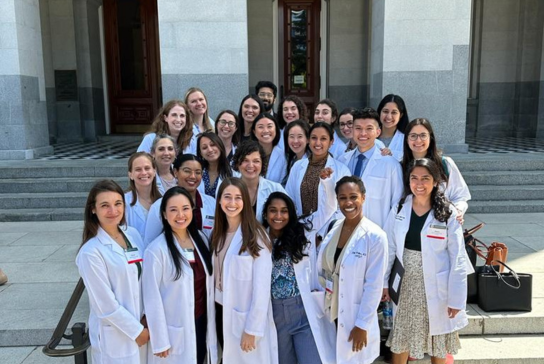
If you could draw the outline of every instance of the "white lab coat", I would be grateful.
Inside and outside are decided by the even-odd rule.
[[[336,344],[337,364],[370,364],[380,355],[380,331],[378,321],[377,310],[382,294],[382,284],[387,264],[387,238],[385,232],[378,226],[364,216],[363,219],[346,244],[343,259],[336,264],[341,264],[339,272],[338,321],[338,330]],[[345,219],[340,219],[334,225],[323,241],[317,261],[317,271],[321,274],[322,270],[323,252],[332,239],[338,239]],[[357,353],[352,350],[352,342],[348,342],[349,334],[355,326],[367,331],[367,346]],[[325,316],[329,317],[331,312],[327,311]]]
[[[139,233],[143,242],[145,234],[145,228],[147,217],[148,211],[141,205],[139,200],[137,199],[136,203],[132,206],[131,205],[133,198],[133,193],[134,192],[130,191],[125,194],[125,216],[127,225],[132,227],[136,229]]]
[[[264,248],[259,251],[259,256],[254,258],[246,251],[239,255],[242,242],[242,233],[240,226],[234,236],[225,256],[223,267],[223,331],[224,336],[223,357],[223,364],[278,364],[277,334],[273,319],[271,300],[271,280],[272,262],[271,253],[260,240],[259,244]],[[256,336],[256,349],[247,353],[241,350],[240,343],[243,332]]]
[[[269,180],[261,176],[259,179],[259,185],[257,190],[256,211],[256,218],[260,223],[264,222],[262,218],[264,205],[271,193],[276,192],[281,192],[286,193],[285,189],[278,183]]]
[[[393,157],[400,162],[402,162],[403,154],[404,142],[405,134],[398,130],[396,130],[394,135],[390,143],[388,148],[391,150],[392,154]],[[382,148],[384,147],[380,147],[380,149]]]
[[[194,274],[192,268],[186,263],[182,263],[182,274],[178,280],[174,280],[175,268],[164,234],[160,234],[148,247],[145,252],[144,267],[142,281],[146,311],[146,316],[150,333],[150,342],[148,363],[197,364],[197,355],[194,308],[195,304],[194,295]],[[207,269],[200,252],[195,243],[195,250],[203,263],[206,274],[207,335],[208,363],[218,363],[218,354],[215,320],[214,281],[213,275]],[[168,358],[160,358],[154,355],[170,348]],[[207,243],[207,238],[202,234],[203,241]],[[176,247],[181,251],[174,236]]]
[[[158,237],[163,230],[163,226],[160,211],[160,206],[163,198],[160,198],[152,205],[149,211],[145,229],[144,246],[146,247],[157,237]],[[215,204],[216,202],[214,198],[204,194],[200,194],[202,200],[203,206],[201,209],[202,221],[202,232],[209,238],[214,225],[215,211]]]
[[[128,263],[123,248],[106,233],[100,226],[96,235],[83,245],[77,255],[76,260],[80,276],[82,277],[89,296],[90,311],[89,320],[89,332],[92,349],[92,362],[96,364],[137,364],[146,362],[147,344],[139,348],[135,340],[140,334],[144,328],[140,321],[143,315],[143,305],[141,291],[141,285],[138,275],[137,265]],[[141,256],[143,252],[142,242],[138,231],[129,226],[124,232],[133,247],[138,248]]]
[[[384,226],[391,208],[396,205],[402,196],[403,192],[402,168],[399,162],[390,156],[382,156],[379,148],[375,148],[374,152],[370,158],[362,175],[362,179],[366,189],[366,199],[363,208],[363,214],[379,226]],[[356,151],[352,150],[340,158],[339,161],[347,165]]]
[[[452,214],[446,222],[441,222],[435,219],[433,209],[428,215],[421,233],[421,248],[425,290],[428,309],[430,334],[434,336],[453,332],[459,330],[468,325],[468,320],[465,312],[467,295],[467,266],[462,227],[456,219],[457,212],[452,207]],[[391,269],[396,255],[402,263],[406,234],[409,228],[412,209],[412,195],[407,196],[399,213],[397,213],[397,207],[391,210],[385,229],[388,237],[389,249],[388,269],[383,282],[383,287],[387,287]],[[428,236],[430,225],[446,227],[447,234],[445,239],[432,238]],[[448,307],[461,310],[454,318],[450,319],[447,312]],[[400,295],[410,293],[401,291]]]
[[[142,141],[137,150],[137,152],[146,152],[151,154],[151,149],[153,141],[156,137],[156,133],[150,133],[145,135]],[[191,139],[190,143],[185,149],[183,152],[185,154],[192,154],[196,155],[197,139],[195,134],[194,133]]]
[[[330,148],[329,151],[333,156],[334,158],[338,160],[345,152],[347,148],[347,143],[344,143],[340,136],[334,130],[334,139],[333,144]]]
[[[277,183],[281,183],[284,179],[287,174],[287,162],[284,150],[278,146],[275,146],[269,158],[268,166],[266,175],[266,179]]]
[[[449,177],[448,178],[448,182],[444,192],[446,198],[454,204],[457,209],[459,214],[464,215],[468,207],[467,201],[471,199],[471,196],[467,185],[458,168],[452,158],[448,157],[444,157],[448,168]],[[441,188],[444,188],[443,184]]]

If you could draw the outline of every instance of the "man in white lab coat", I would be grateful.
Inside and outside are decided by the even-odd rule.
[[[382,131],[378,113],[373,108],[365,108],[354,113],[353,130],[353,140],[357,144],[357,148],[340,156],[337,160],[348,166],[352,174],[361,178],[366,186],[366,201],[364,205],[364,216],[383,228],[390,210],[400,199],[403,193],[402,169],[400,163],[391,156],[383,156],[380,150],[376,145],[376,140]]]

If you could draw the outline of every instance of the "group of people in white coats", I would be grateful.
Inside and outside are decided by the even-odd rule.
[[[85,211],[83,242],[76,261],[90,295],[91,314],[89,320],[94,363],[285,363],[371,363],[379,356],[379,331],[377,309],[381,301],[389,300],[388,280],[395,256],[405,267],[394,324],[387,343],[393,353],[393,363],[405,363],[408,357],[421,358],[427,352],[435,363],[444,363],[446,355],[456,353],[460,345],[456,331],[465,326],[466,276],[470,269],[462,241],[461,225],[471,195],[454,161],[440,153],[430,121],[420,118],[409,122],[404,101],[397,95],[386,95],[377,109],[346,109],[339,114],[333,100],[323,100],[316,108],[314,125],[300,118],[308,112],[294,95],[282,100],[276,116],[264,112],[264,104],[249,94],[241,104],[239,116],[229,111],[220,112],[213,130],[207,129],[207,100],[200,89],[192,89],[193,110],[177,99],[165,105],[157,117],[164,127],[153,135],[150,149],[135,153],[128,162],[130,186],[125,194],[114,181],[99,181],[90,192]],[[351,138],[344,144],[332,127],[339,121],[342,136]],[[199,136],[191,122],[198,119]]]

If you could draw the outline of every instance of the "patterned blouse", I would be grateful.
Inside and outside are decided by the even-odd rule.
[[[291,257],[284,253],[283,256],[278,260],[273,260],[272,276],[271,291],[273,299],[282,299],[299,296],[300,294]]]
[[[213,185],[210,185],[210,179],[209,175],[208,170],[206,167],[203,171],[202,175],[202,179],[204,183],[205,194],[210,196],[214,198],[216,197],[216,191],[219,179],[219,175],[216,179]]]
[[[323,159],[318,161],[314,161],[310,158],[308,166],[301,184],[300,190],[302,205],[302,213],[305,215],[315,212],[318,208],[318,192],[320,176],[320,172],[324,169],[328,158]]]

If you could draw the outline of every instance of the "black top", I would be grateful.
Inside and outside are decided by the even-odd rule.
[[[430,212],[430,210],[423,215],[419,216],[415,213],[413,209],[412,210],[410,220],[409,230],[406,235],[405,242],[405,248],[416,251],[421,251],[421,231]]]
[[[339,256],[341,255],[343,248],[338,248],[337,246],[336,251],[334,257],[334,263],[336,266]]]

